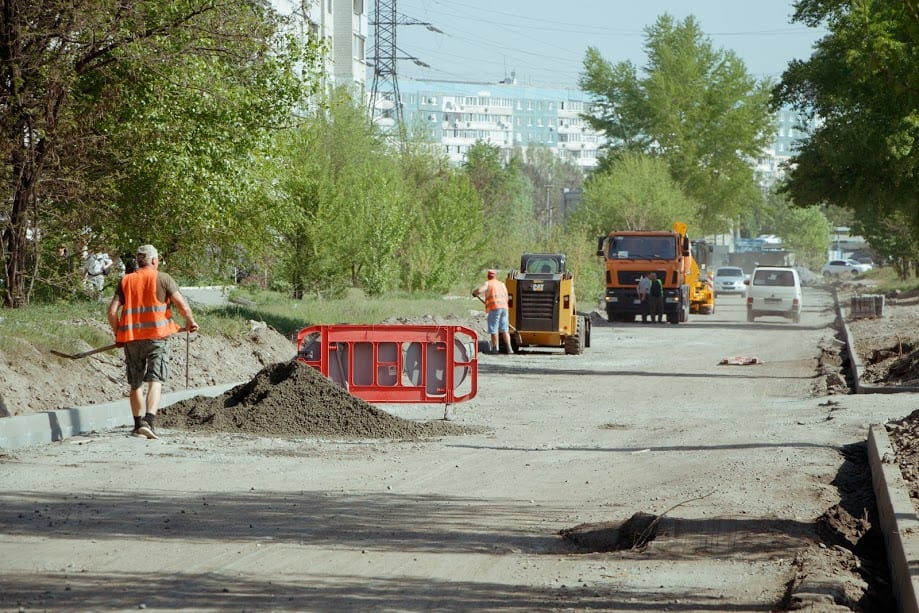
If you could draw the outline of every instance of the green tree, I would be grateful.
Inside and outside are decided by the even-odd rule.
[[[836,0],[798,0],[793,20],[814,27],[822,25],[830,32],[816,44],[816,50],[807,61],[792,61],[773,93],[774,105],[789,104],[815,121],[790,162],[788,178],[784,188],[797,204],[808,205],[833,204],[852,210],[856,224],[879,230],[887,219],[919,236],[919,64],[916,60],[916,42],[919,38],[919,14],[915,3],[890,0],[859,2]],[[881,250],[907,248],[909,240],[884,241],[884,232],[874,232],[872,247]],[[887,256],[898,257],[903,253],[887,252]]]
[[[511,267],[518,262],[521,253],[534,245],[538,239],[539,231],[535,220],[533,186],[523,171],[522,160],[517,156],[512,156],[506,163],[502,162],[499,147],[479,141],[470,148],[463,168],[471,184],[482,200],[485,226],[483,230],[487,246],[484,250],[480,262],[482,266]]]
[[[411,228],[399,253],[404,287],[409,290],[447,291],[469,276],[471,268],[476,268],[485,245],[483,203],[464,172],[449,169],[446,159],[436,157],[409,140],[401,158],[401,166],[409,197],[406,203],[406,214]]]
[[[669,230],[675,221],[682,221],[691,227],[698,226],[698,204],[687,196],[673,179],[665,162],[658,158],[639,153],[625,153],[604,171],[593,174],[587,182],[584,191],[584,201],[571,218],[571,223],[584,229],[587,233],[584,240],[592,240],[613,230]]]
[[[819,206],[800,207],[793,204],[782,194],[773,192],[768,198],[771,217],[767,225],[769,231],[781,237],[785,248],[795,253],[797,263],[805,265],[813,269],[819,269],[826,260],[826,256],[832,230],[831,224]]]
[[[919,234],[911,224],[908,213],[900,210],[895,210],[888,215],[880,216],[867,216],[853,224],[853,228],[863,236],[874,251],[880,254],[894,269],[898,277],[902,280],[906,280],[912,275],[919,275]]]
[[[287,116],[303,95],[294,67],[308,67],[312,51],[301,52],[291,38],[278,35],[279,18],[261,2],[220,3],[213,0],[156,0],[80,2],[5,0],[0,31],[0,151],[4,160],[3,204],[0,208],[0,256],[3,262],[3,304],[14,307],[26,304],[40,270],[43,241],[80,240],[104,247],[154,239],[169,252],[206,252],[225,235],[238,236],[240,192],[247,184],[240,179],[247,149]]]
[[[389,152],[384,136],[366,120],[363,107],[344,89],[337,89],[322,108],[300,126],[283,134],[273,155],[263,160],[267,186],[263,198],[266,224],[280,237],[279,250],[282,268],[295,296],[302,296],[307,287],[335,293],[347,287],[359,287],[373,295],[397,285],[400,269],[396,257],[408,231],[410,218],[406,214],[407,193],[397,159]]]
[[[518,148],[515,152],[515,157],[521,161],[521,169],[533,186],[534,201],[533,206],[537,221],[546,226],[551,225],[557,226],[563,222],[560,216],[559,205],[560,195],[566,190],[578,190],[582,188],[584,180],[584,172],[580,167],[568,160],[564,160],[549,148],[543,145],[532,144],[524,149]]]
[[[579,86],[591,96],[595,110],[584,117],[595,128],[603,131],[609,140],[608,164],[613,164],[626,150],[658,156],[665,160],[673,177],[689,196],[700,203],[699,223],[705,232],[721,231],[748,206],[762,195],[755,184],[752,163],[760,154],[770,135],[771,121],[768,105],[771,84],[767,81],[760,82],[749,76],[743,63],[733,51],[715,50],[692,15],[680,22],[665,13],[646,31],[645,48],[648,60],[641,76],[629,61],[611,65],[593,46],[587,50]]]

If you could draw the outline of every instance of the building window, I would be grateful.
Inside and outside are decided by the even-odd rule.
[[[363,0],[353,0],[353,13],[356,15],[362,15],[364,12],[364,4]]]
[[[365,56],[365,40],[363,36],[357,35],[353,35],[352,42],[352,52],[353,58],[358,59],[363,59]]]

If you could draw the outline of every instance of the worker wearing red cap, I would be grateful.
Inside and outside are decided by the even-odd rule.
[[[499,333],[504,339],[505,353],[511,353],[511,342],[509,332],[508,309],[508,290],[504,283],[497,279],[497,270],[489,269],[487,275],[487,280],[485,284],[473,290],[472,295],[476,297],[484,296],[484,300],[487,316],[487,322],[488,332],[491,337],[490,353],[495,354],[499,352]]]

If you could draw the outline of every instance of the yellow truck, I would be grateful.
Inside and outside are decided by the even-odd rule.
[[[686,278],[690,289],[690,312],[698,314],[713,314],[715,310],[715,297],[710,259],[711,247],[703,240],[691,241],[690,271]]]

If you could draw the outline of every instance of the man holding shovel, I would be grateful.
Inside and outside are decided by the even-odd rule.
[[[485,305],[487,317],[487,325],[491,340],[490,354],[498,354],[500,349],[499,335],[505,340],[505,353],[511,353],[511,341],[509,333],[508,306],[508,291],[506,285],[497,278],[497,270],[489,269],[487,275],[487,280],[485,284],[472,290],[472,295],[476,297],[484,296],[483,301]]]
[[[136,258],[137,269],[121,279],[108,309],[108,320],[115,334],[116,343],[124,348],[127,378],[130,388],[130,404],[134,420],[133,435],[154,439],[158,438],[154,428],[154,421],[159,405],[163,383],[168,379],[169,352],[168,337],[181,329],[172,319],[172,305],[176,307],[184,319],[186,332],[196,332],[198,328],[189,305],[180,292],[177,284],[171,276],[158,270],[159,260],[157,250],[151,245],[142,245],[137,249]],[[144,400],[143,382],[147,383],[146,397]]]

